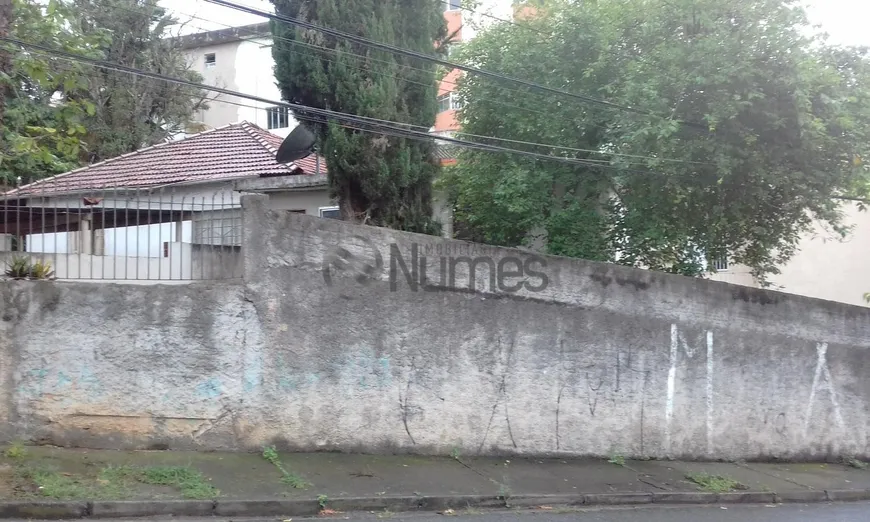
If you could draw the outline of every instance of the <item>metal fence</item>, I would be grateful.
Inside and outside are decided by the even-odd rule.
[[[161,282],[242,278],[241,246],[242,242],[241,209],[238,194],[230,188],[215,190],[213,185],[207,190],[197,190],[194,186],[136,190],[116,190],[71,194],[22,194],[0,198],[0,260],[5,278],[48,278],[66,280],[136,281],[155,284]]]

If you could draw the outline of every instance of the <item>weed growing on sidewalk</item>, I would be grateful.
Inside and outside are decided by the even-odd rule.
[[[617,453],[613,453],[610,457],[608,461],[609,463],[620,466],[624,467],[625,465],[625,457],[622,455]]]
[[[501,483],[499,489],[497,498],[504,503],[505,507],[509,507],[509,500],[512,494],[511,489],[507,484]]]
[[[16,460],[21,459],[27,456],[27,450],[23,443],[19,441],[15,441],[4,451],[4,455],[8,458]]]
[[[863,470],[868,469],[868,463],[865,462],[852,456],[847,456],[842,458],[844,465],[857,469]]]
[[[728,492],[740,489],[748,489],[743,485],[729,477],[718,475],[712,475],[703,473],[691,473],[685,476],[690,481],[698,485],[701,489],[709,492],[720,493]]]
[[[287,471],[281,462],[279,454],[274,446],[264,447],[262,454],[262,457],[267,461],[274,465],[280,472],[282,476],[281,482],[295,489],[306,489],[312,485],[312,484],[297,474]]]
[[[326,507],[328,500],[328,496],[324,494],[320,494],[317,498],[321,511],[326,509]]]

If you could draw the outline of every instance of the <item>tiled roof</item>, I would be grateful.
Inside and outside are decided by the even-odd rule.
[[[181,140],[163,143],[29,184],[4,193],[9,196],[65,194],[93,190],[141,188],[206,181],[250,177],[283,176],[298,174],[315,174],[317,161],[314,155],[290,164],[278,164],[274,157],[283,139],[247,122],[241,122],[196,134]],[[320,158],[320,173],[326,173],[325,161]]]
[[[441,160],[449,160],[456,159],[460,151],[460,147],[455,145],[449,144],[440,144],[435,147],[433,154],[434,158]]]

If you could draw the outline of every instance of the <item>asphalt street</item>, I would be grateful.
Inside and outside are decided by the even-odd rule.
[[[822,504],[784,504],[773,506],[728,506],[726,510],[719,506],[699,507],[651,507],[587,509],[583,508],[547,511],[537,510],[457,510],[453,514],[364,512],[356,513],[337,513],[332,516],[285,518],[243,518],[200,517],[182,518],[151,517],[132,519],[104,519],[100,522],[128,522],[132,520],[143,522],[308,522],[316,520],[334,522],[347,521],[374,522],[379,521],[402,522],[865,522],[870,520],[870,503]],[[26,522],[15,520],[9,522]]]
[[[575,511],[555,513],[544,511],[505,511],[468,514],[458,511],[454,517],[435,514],[396,514],[389,517],[392,522],[867,522],[870,518],[870,503],[826,504],[808,505],[746,506],[729,506],[724,510],[720,506],[700,507],[657,507],[598,509],[580,509]],[[350,520],[363,520],[373,515],[350,516]],[[388,518],[378,513],[377,519],[384,520]]]

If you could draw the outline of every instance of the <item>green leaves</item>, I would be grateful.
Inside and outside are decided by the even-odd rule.
[[[275,72],[283,98],[297,103],[410,124],[427,128],[433,126],[437,109],[436,67],[432,64],[305,31],[293,29],[285,24],[273,24]],[[327,163],[331,191],[338,200],[345,217],[375,225],[426,233],[437,233],[439,226],[431,219],[431,185],[438,169],[432,159],[433,143],[360,132],[333,123],[321,124],[304,123],[316,131]],[[367,0],[321,1],[273,0],[277,13],[294,17],[301,15],[315,23],[425,53],[433,53],[433,43],[445,36],[442,4],[429,0]],[[329,47],[333,52],[312,50],[309,44]]]
[[[19,178],[25,183],[74,168],[82,161],[95,161],[119,155],[161,141],[174,132],[187,126],[196,112],[204,106],[204,95],[187,88],[154,81],[134,81],[128,74],[101,70],[72,62],[55,60],[40,54],[15,49],[12,70],[4,74],[3,83],[11,87],[4,116],[2,163],[0,167],[0,183],[11,184]],[[155,4],[126,0],[52,0],[47,3],[34,0],[14,0],[12,36],[23,41],[36,42],[82,55],[104,58],[126,65],[198,81],[200,77],[190,71],[177,42],[169,37],[166,23],[151,25],[155,20],[170,21]]]
[[[468,238],[519,246],[543,234],[549,252],[694,275],[705,271],[706,259],[728,255],[732,263],[747,264],[762,281],[793,254],[798,239],[816,220],[836,226],[839,222],[833,195],[868,194],[868,167],[861,161],[870,151],[870,61],[865,50],[829,47],[809,37],[802,10],[777,0],[676,0],[665,3],[642,0],[600,0],[596,2],[557,1],[521,25],[498,24],[467,44],[461,55],[479,67],[572,90],[650,112],[653,116],[599,107],[467,75],[462,82],[464,130],[471,133],[600,151],[576,156],[603,161],[606,168],[577,167],[476,152],[464,153],[453,177],[453,198],[460,221],[455,228]],[[516,192],[516,178],[539,180]],[[559,154],[555,149],[527,147],[536,152]],[[519,202],[507,202],[508,193]]]

